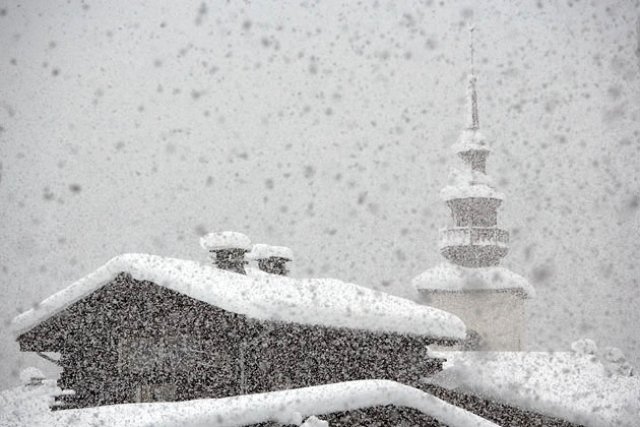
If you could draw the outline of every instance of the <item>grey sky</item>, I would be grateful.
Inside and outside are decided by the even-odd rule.
[[[16,371],[30,364],[44,365],[34,357],[21,355],[6,327],[13,316],[124,252],[142,252],[207,261],[196,239],[202,231],[238,230],[259,242],[290,246],[295,252],[294,276],[331,276],[412,298],[411,278],[441,261],[437,245],[439,228],[447,224],[447,210],[438,195],[454,159],[450,149],[465,121],[465,75],[468,63],[466,23],[472,15],[476,26],[476,50],[481,128],[494,149],[487,168],[507,197],[500,212],[501,224],[512,231],[511,252],[502,264],[532,279],[539,296],[529,303],[529,349],[565,349],[576,338],[591,337],[601,346],[618,346],[640,366],[638,256],[639,248],[640,84],[637,23],[640,7],[637,1],[545,2],[524,1],[446,2],[222,2],[73,2],[27,1],[0,4],[0,157],[0,277],[2,318],[0,388],[17,382]]]

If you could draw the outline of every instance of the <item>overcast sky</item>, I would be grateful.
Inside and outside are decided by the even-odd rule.
[[[619,346],[639,367],[640,341],[639,233],[640,227],[640,94],[639,1],[484,1],[284,2],[68,1],[0,2],[0,308],[4,322],[0,340],[0,389],[16,383],[18,370],[29,365],[46,366],[37,357],[21,354],[7,329],[12,317],[124,252],[144,252],[208,262],[196,239],[205,231],[235,230],[245,232],[255,242],[290,246],[296,254],[293,276],[331,276],[413,299],[410,279],[442,261],[438,251],[438,231],[450,218],[439,196],[455,157],[450,149],[465,123],[465,75],[468,70],[467,22],[474,21],[481,128],[494,149],[487,168],[507,197],[499,214],[500,224],[511,231],[511,251],[502,264],[532,280],[538,297],[528,302],[528,349],[565,349],[577,338],[591,337],[601,346]]]

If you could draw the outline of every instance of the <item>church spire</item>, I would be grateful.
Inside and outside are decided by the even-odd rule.
[[[467,92],[469,112],[468,122],[453,149],[465,164],[465,169],[453,171],[451,183],[442,190],[441,194],[451,211],[452,224],[441,231],[440,247],[442,255],[453,264],[468,267],[485,267],[497,265],[508,252],[509,233],[498,226],[497,211],[504,197],[493,188],[492,182],[486,171],[486,160],[490,151],[479,129],[473,38],[474,27],[469,27],[470,69]]]
[[[468,27],[469,33],[470,66],[470,72],[468,78],[468,91],[467,95],[468,99],[469,117],[469,121],[467,129],[475,131],[479,129],[479,120],[477,100],[476,77],[474,67],[474,44],[473,33],[475,29],[472,25]]]

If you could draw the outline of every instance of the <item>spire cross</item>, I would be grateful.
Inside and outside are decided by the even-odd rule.
[[[479,130],[479,119],[477,102],[476,79],[474,71],[474,42],[473,37],[474,27],[469,25],[469,37],[470,59],[470,67],[468,95],[469,99],[468,99],[470,111],[470,122],[468,126],[469,130]]]

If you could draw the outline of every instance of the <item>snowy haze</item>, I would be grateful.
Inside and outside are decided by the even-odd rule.
[[[481,129],[494,149],[487,167],[506,199],[500,212],[500,224],[511,231],[511,252],[501,264],[531,279],[538,296],[528,304],[528,349],[568,349],[570,341],[590,336],[601,346],[619,346],[636,365],[640,365],[639,266],[640,193],[637,168],[640,163],[640,56],[637,1],[501,2],[274,2],[52,2],[44,0],[0,3],[0,237],[2,333],[0,337],[0,388],[17,383],[19,368],[29,365],[47,366],[35,356],[21,354],[7,329],[12,317],[124,252],[141,252],[209,262],[197,239],[206,231],[235,230],[247,234],[253,242],[287,246],[295,252],[292,275],[334,277],[413,299],[410,279],[441,261],[437,245],[439,228],[447,224],[449,214],[439,196],[455,157],[450,149],[465,122],[465,74],[468,69],[467,22],[474,21]]]

